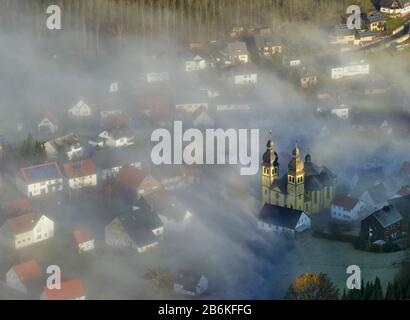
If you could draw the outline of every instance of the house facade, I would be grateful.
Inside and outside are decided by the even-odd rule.
[[[259,215],[258,225],[258,229],[267,232],[272,232],[278,234],[287,234],[293,236],[297,233],[310,229],[311,225],[311,219],[305,212],[285,207],[282,207],[266,203],[265,203]]]
[[[163,225],[157,214],[147,208],[139,207],[134,207],[133,209],[115,218],[105,229],[105,240],[107,245],[114,248],[131,248],[140,254],[158,245],[164,230]]]
[[[64,170],[67,184],[70,189],[79,189],[89,187],[95,187],[97,184],[97,171],[95,165],[91,159],[84,160],[76,161],[69,162],[64,164]]]
[[[16,178],[16,185],[19,190],[25,195],[30,198],[46,195],[50,193],[58,192],[63,190],[63,177],[59,165],[56,161],[52,161],[54,162],[49,162],[39,165],[21,168]]]
[[[334,219],[345,221],[353,221],[358,220],[366,207],[365,203],[360,200],[356,198],[345,196],[336,196],[332,202],[330,210],[331,216]]]
[[[42,214],[35,214],[30,212],[7,220],[0,229],[1,236],[10,247],[17,249],[23,248],[51,238],[54,236],[54,222],[49,218]]]
[[[381,0],[379,4],[380,6],[380,12],[395,16],[405,16],[409,14],[410,12],[410,1],[408,0]]]
[[[382,241],[387,242],[396,240],[400,238],[402,229],[403,222],[403,218],[399,212],[391,205],[382,207],[384,208],[376,211],[361,221],[361,225],[360,238],[363,240],[368,240],[373,243],[377,241]]]
[[[91,107],[82,100],[78,101],[73,107],[68,110],[68,114],[73,117],[90,117],[91,115]]]

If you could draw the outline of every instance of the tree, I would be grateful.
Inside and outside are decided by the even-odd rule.
[[[292,300],[337,300],[339,297],[339,290],[328,277],[325,273],[320,273],[319,275],[312,273],[304,273],[295,279],[289,288],[285,298]]]
[[[46,152],[44,144],[34,139],[34,137],[30,133],[25,140],[23,142],[21,148],[21,153],[22,157],[30,161],[37,162],[41,162],[45,160],[46,158]]]

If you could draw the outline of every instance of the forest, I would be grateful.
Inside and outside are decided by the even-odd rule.
[[[79,42],[80,47],[86,51],[99,49],[100,41],[103,37],[112,37],[121,45],[125,35],[140,39],[151,39],[158,35],[165,36],[170,36],[180,42],[210,41],[221,38],[235,26],[270,26],[275,29],[282,28],[290,23],[309,23],[315,25],[332,25],[339,16],[345,13],[347,7],[352,4],[359,4],[364,12],[372,8],[371,0],[17,0],[0,0],[0,27],[3,32],[19,32],[23,29],[33,33],[33,37],[53,36],[46,28],[46,9],[49,4],[58,4],[62,10],[62,16],[63,32],[72,32]]]

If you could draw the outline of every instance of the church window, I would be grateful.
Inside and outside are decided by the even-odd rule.
[[[295,177],[292,177],[292,182],[295,183]]]
[[[314,202],[317,203],[317,192],[314,192]]]
[[[330,188],[328,187],[326,191],[326,194],[328,195],[326,195],[329,200],[330,196]]]

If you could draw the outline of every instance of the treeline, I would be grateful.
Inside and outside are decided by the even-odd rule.
[[[342,300],[406,300],[410,299],[410,282],[402,282],[396,279],[392,282],[388,282],[385,293],[381,285],[379,278],[376,277],[375,282],[367,282],[365,286],[362,282],[360,290],[356,289],[344,291],[341,297]]]
[[[39,37],[49,33],[45,27],[45,9],[49,4],[58,4],[63,9],[63,29],[73,31],[85,48],[98,49],[102,36],[112,36],[121,44],[122,38],[126,35],[137,35],[143,38],[150,38],[159,34],[173,36],[182,41],[196,41],[217,39],[224,35],[234,26],[266,25],[276,27],[284,21],[291,22],[307,22],[315,24],[331,23],[336,18],[345,11],[348,6],[355,3],[361,5],[364,11],[372,7],[370,0],[219,0],[68,0],[1,0],[0,5],[0,24],[1,30],[29,30]]]

